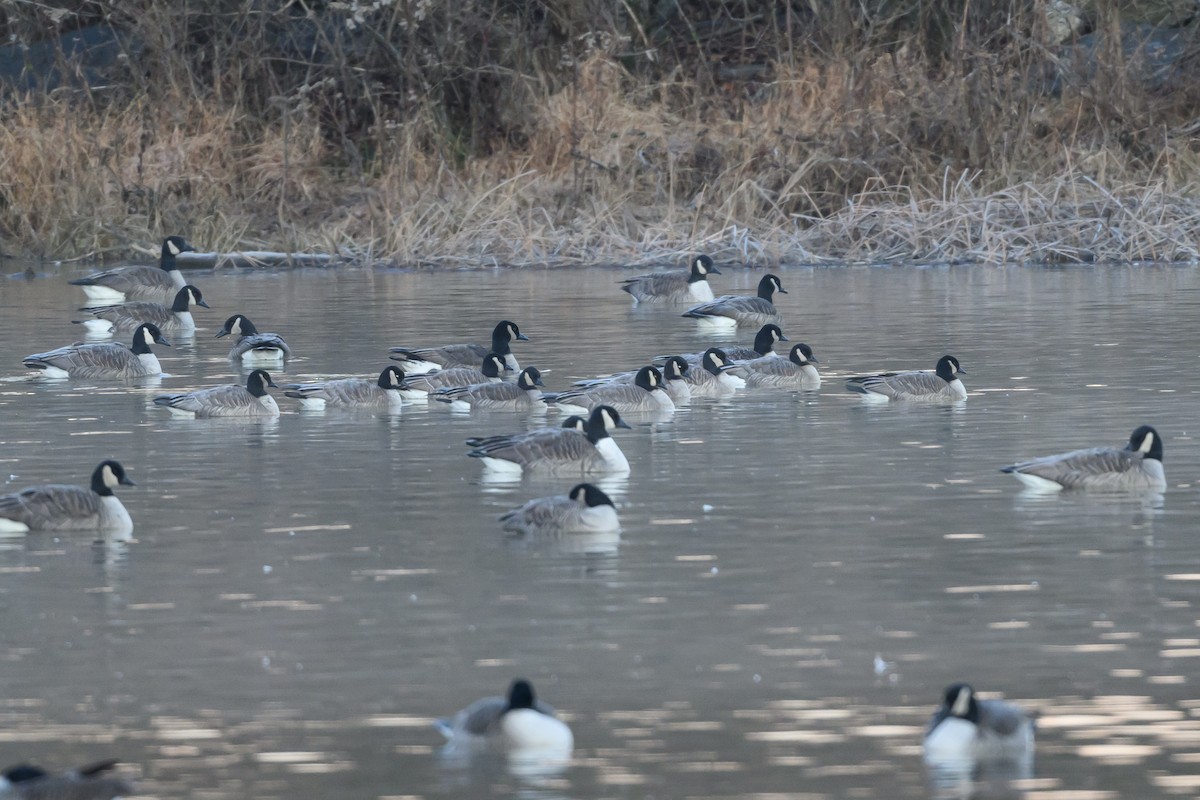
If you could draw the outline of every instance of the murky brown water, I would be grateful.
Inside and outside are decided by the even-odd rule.
[[[1200,272],[1190,267],[1039,269],[1016,268],[783,270],[787,335],[813,345],[827,376],[820,393],[755,392],[682,410],[672,419],[617,434],[634,471],[610,485],[625,524],[618,544],[598,552],[506,542],[495,517],[530,497],[566,490],[570,479],[486,485],[462,443],[467,436],[524,429],[529,417],[409,406],[398,416],[300,412],[279,393],[285,416],[270,425],[176,420],[149,404],[153,394],[232,381],[226,341],[210,338],[234,311],[286,336],[297,355],[282,378],[378,374],[392,345],[481,340],[502,315],[532,337],[514,349],[523,364],[542,367],[548,388],[706,344],[692,323],[665,309],[631,310],[613,271],[193,273],[213,309],[197,311],[199,336],[159,355],[170,374],[159,387],[28,382],[19,358],[80,337],[69,321],[83,294],[64,282],[83,268],[0,281],[0,480],[5,491],[48,480],[84,483],[99,458],[117,456],[139,484],[121,494],[135,521],[135,542],[40,534],[0,542],[3,759],[60,766],[114,755],[129,761],[146,796],[222,798],[574,797],[1022,797],[1039,800],[1190,796],[1200,791],[1200,709],[1193,670],[1200,655],[1197,414]],[[919,757],[920,732],[943,686],[958,679],[1004,694],[1042,713],[1034,774],[1020,781],[931,788]],[[504,687],[523,674],[571,721],[577,746],[570,768],[551,775],[516,775],[500,760],[446,761],[429,720]],[[1159,500],[1076,496],[1029,498],[995,468],[1023,457],[1125,439],[1139,423],[1155,424],[1165,438],[1169,492]],[[835,377],[881,368],[930,367],[946,351],[962,359],[971,396],[965,407],[865,407]],[[759,274],[727,269],[715,288],[751,293]]]

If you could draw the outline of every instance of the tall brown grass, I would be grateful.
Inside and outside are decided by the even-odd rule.
[[[539,16],[521,3],[461,3],[457,16],[436,2],[400,1],[321,7],[309,29],[312,61],[293,64],[272,51],[295,9],[247,11],[244,4],[214,3],[203,12],[151,2],[125,22],[141,34],[152,76],[135,69],[126,85],[108,94],[63,89],[9,96],[0,121],[0,247],[45,258],[117,254],[179,231],[207,249],[313,250],[405,264],[636,263],[673,260],[694,250],[744,263],[1179,260],[1196,259],[1198,157],[1190,137],[1197,108],[1187,91],[1148,88],[1118,54],[1052,95],[1033,80],[1060,56],[1037,40],[1039,20],[1026,3],[918,4],[907,17],[881,1],[870,25],[831,3],[824,17],[779,4],[787,12],[764,16],[757,4],[710,0],[655,27],[627,4],[551,1]]]

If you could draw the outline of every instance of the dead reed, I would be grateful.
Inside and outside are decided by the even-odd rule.
[[[438,3],[343,4],[360,32],[372,24],[373,39],[330,38],[324,45],[345,64],[357,58],[371,70],[402,69],[394,82],[344,77],[335,58],[296,77],[266,68],[240,40],[205,55],[212,77],[244,59],[241,84],[204,76],[171,42],[147,38],[151,55],[170,79],[103,98],[67,92],[28,93],[8,98],[0,124],[0,250],[48,258],[115,255],[178,231],[208,248],[321,251],[409,265],[645,263],[671,261],[701,249],[722,260],[753,264],[908,261],[966,263],[1196,260],[1200,161],[1191,144],[1192,99],[1179,92],[1158,92],[1130,80],[1122,63],[1049,93],[1030,81],[1046,49],[1031,39],[997,38],[986,14],[960,29],[936,14],[918,24],[955,35],[912,48],[866,40],[853,19],[839,37],[826,29],[800,40],[783,17],[765,20],[773,45],[744,46],[714,68],[695,45],[729,42],[695,30],[667,48],[621,22],[571,19],[567,5],[538,20],[497,17],[506,6],[467,3],[453,41],[414,39],[430,58],[480,59],[480,41],[493,48],[491,65],[415,63],[409,51],[371,49],[381,36],[418,36]],[[526,53],[520,38],[532,30],[553,43],[558,59]],[[266,12],[241,20],[259,36],[275,35],[282,20]],[[155,31],[179,30],[170,8],[150,2]],[[480,20],[507,27],[480,40]]]

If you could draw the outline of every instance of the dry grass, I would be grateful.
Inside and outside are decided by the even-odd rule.
[[[1131,148],[1128,130],[1100,121],[1094,102],[1079,94],[1054,99],[1015,93],[1006,104],[980,105],[978,98],[1012,94],[1012,69],[996,64],[968,81],[933,69],[921,56],[902,53],[774,68],[774,79],[749,92],[742,85],[703,87],[676,74],[653,83],[638,79],[614,59],[595,51],[574,69],[575,80],[553,91],[526,91],[528,134],[520,143],[466,155],[437,140],[437,108],[417,105],[401,122],[383,113],[359,145],[370,157],[356,159],[332,141],[319,107],[290,99],[281,113],[266,113],[242,97],[201,102],[184,93],[103,105],[42,96],[12,101],[0,124],[0,244],[8,252],[55,258],[115,254],[179,231],[208,250],[263,249],[322,251],[405,264],[562,264],[668,262],[701,250],[721,259],[755,264],[906,261],[937,262],[1195,260],[1199,164],[1185,129],[1174,135],[1162,120],[1141,125]]]

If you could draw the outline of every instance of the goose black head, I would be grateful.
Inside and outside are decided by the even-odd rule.
[[[384,390],[399,389],[404,377],[404,372],[398,367],[391,365],[383,369],[378,378],[377,385]]]
[[[267,387],[278,388],[277,384],[274,383],[270,375],[266,370],[257,369],[248,374],[246,386],[247,390],[255,397],[261,397],[267,394]]]
[[[689,371],[689,365],[686,359],[681,356],[672,356],[666,360],[663,369],[664,378],[670,380],[682,378]]]
[[[639,369],[635,377],[634,384],[647,391],[661,390],[663,387],[662,373],[656,368],[652,366],[647,366]]]
[[[513,340],[524,341],[528,341],[528,337],[521,333],[516,323],[506,320],[502,320],[495,328],[493,332],[493,342],[501,341],[508,342]],[[493,347],[494,350],[501,352],[499,348]]]
[[[569,493],[569,497],[576,502],[580,502],[590,507],[594,507],[604,505],[612,506],[613,504],[609,496],[593,484],[587,483],[580,483],[573,487]]]
[[[702,366],[713,375],[717,375],[731,368],[729,361],[725,352],[719,348],[714,347],[705,351],[702,360]]]
[[[48,773],[43,769],[36,766],[25,764],[21,764],[5,769],[2,774],[3,778],[12,784],[33,781],[48,777]]]
[[[525,390],[532,390],[539,386],[544,386],[539,370],[534,367],[528,367],[523,370],[518,378],[517,383],[518,387]]]
[[[245,315],[239,314],[235,314],[227,319],[224,324],[221,331],[216,334],[214,338],[220,338],[231,335],[242,337],[258,334],[257,328]]]
[[[942,711],[948,716],[966,720],[972,722],[979,722],[979,709],[974,690],[968,683],[955,683],[946,688],[944,692]]]
[[[608,405],[595,406],[588,419],[587,426],[587,437],[594,443],[605,437],[610,435],[610,431],[616,428],[630,428],[629,424],[625,422],[614,408]]]
[[[766,355],[772,351],[775,344],[781,341],[785,342],[789,340],[783,333],[780,327],[774,324],[767,324],[760,329],[755,338],[753,349],[761,355]]]
[[[502,356],[494,352],[490,352],[484,358],[482,363],[481,370],[485,376],[490,379],[500,378],[506,369],[506,362]]]
[[[937,376],[948,382],[953,381],[959,373],[966,374],[966,370],[962,368],[957,358],[950,355],[945,355],[938,361],[935,372]]]
[[[111,496],[118,485],[126,485],[131,486],[136,485],[133,480],[129,478],[121,464],[114,460],[109,459],[101,462],[94,470],[91,480],[91,490],[97,494],[104,496]]]
[[[803,343],[796,343],[791,349],[789,355],[790,360],[794,363],[801,366],[810,363],[820,363],[818,358],[814,354],[810,346]]]
[[[775,292],[784,293],[788,293],[782,286],[780,279],[773,274],[766,274],[760,281],[758,285],[758,297],[770,301]]]
[[[147,322],[139,325],[135,331],[132,340],[132,351],[139,355],[151,352],[150,345],[155,343],[169,347],[170,343],[163,335],[157,326]]]
[[[1163,443],[1155,428],[1144,424],[1133,431],[1126,449],[1130,451],[1142,453],[1147,458],[1163,461]]]
[[[721,274],[709,256],[701,254],[695,257],[691,264],[691,269],[689,279],[689,283],[695,282],[701,280],[706,280],[708,275],[713,274]]]
[[[181,288],[175,295],[171,309],[174,312],[178,313],[188,311],[191,305],[195,305],[206,308],[210,308],[204,300],[202,294],[198,288],[189,284]]]
[[[532,709],[536,701],[534,690],[530,682],[524,679],[517,679],[511,685],[508,693],[506,710]]]
[[[581,416],[575,415],[571,415],[563,420],[560,427],[564,429],[574,430],[582,433],[586,433],[587,425],[587,420]]]
[[[160,265],[163,269],[168,271],[176,269],[176,256],[184,252],[194,252],[195,248],[188,243],[183,237],[175,235],[167,237],[163,242],[161,250],[160,261]]]

